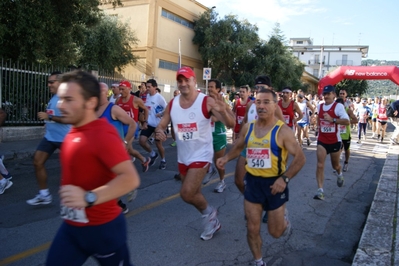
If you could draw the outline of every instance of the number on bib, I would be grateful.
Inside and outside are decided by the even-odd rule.
[[[247,148],[247,153],[246,155],[247,159],[247,163],[250,168],[259,169],[266,169],[271,168],[270,148]]]

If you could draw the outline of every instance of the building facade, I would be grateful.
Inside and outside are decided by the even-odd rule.
[[[314,76],[320,78],[325,76],[329,72],[340,66],[360,66],[363,58],[367,58],[369,46],[365,45],[314,45],[312,39],[308,38],[291,38],[290,40],[289,47],[294,55],[305,65],[305,71]]]
[[[138,62],[134,65],[126,67],[121,74],[127,79],[132,80],[135,86],[139,85],[140,81],[145,81],[151,78],[156,79],[164,97],[168,100],[176,87],[176,74],[179,64],[179,54],[181,59],[181,65],[193,68],[197,76],[198,87],[204,87],[204,83],[202,79],[203,64],[197,46],[192,43],[194,35],[193,22],[209,8],[196,1],[192,0],[122,0],[123,6],[119,6],[114,8],[109,0],[101,0],[101,7],[107,15],[117,16],[120,21],[128,24],[130,28],[138,39],[138,43],[134,50],[134,54],[139,57]]]

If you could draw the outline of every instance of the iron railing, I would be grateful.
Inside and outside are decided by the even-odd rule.
[[[37,113],[41,111],[45,111],[50,98],[52,97],[47,86],[47,79],[51,72],[57,71],[66,72],[72,70],[71,68],[50,66],[38,64],[29,64],[0,59],[0,102],[3,109],[7,114],[5,126],[31,126],[44,125],[43,121],[38,119]],[[104,82],[110,86],[113,83],[118,83],[124,79],[129,80],[133,86],[132,90],[136,91],[141,82],[153,78],[143,75],[133,75],[123,76],[117,72],[109,73],[100,70],[96,73],[100,82]],[[173,92],[176,88],[176,80],[157,80],[161,93],[167,101],[173,97]]]

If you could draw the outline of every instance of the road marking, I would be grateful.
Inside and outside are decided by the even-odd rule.
[[[0,266],[4,266],[26,258],[46,250],[49,248],[52,242],[51,241],[41,245],[27,250],[3,259],[0,259]],[[179,197],[181,195],[178,193],[170,196],[159,200],[139,208],[129,212],[125,217],[128,218],[132,216],[136,215],[142,212],[152,209],[170,201]],[[215,178],[209,182],[205,185],[201,187],[206,187],[219,181],[219,178]],[[233,176],[233,172],[232,172],[225,175],[225,179],[231,176]]]

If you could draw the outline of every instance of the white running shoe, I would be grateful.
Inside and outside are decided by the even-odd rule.
[[[204,230],[202,234],[201,235],[201,239],[204,240],[210,240],[213,236],[213,234],[219,230],[220,230],[221,226],[219,221],[217,218],[217,210],[215,209],[213,209],[211,213],[209,215],[205,215],[201,216],[203,217]]]
[[[216,187],[215,186],[214,192],[221,193],[223,192],[226,187],[226,185],[224,181],[224,180],[220,181],[219,181]]]
[[[127,198],[128,202],[130,202],[134,200],[137,196],[138,192],[136,188],[135,190],[132,191],[127,194]]]
[[[47,195],[48,196],[43,196],[39,193],[32,199],[25,201],[30,205],[35,205],[46,204],[50,204],[52,202],[52,198],[51,194]]]
[[[10,188],[13,184],[13,182],[8,179],[4,179],[7,181],[3,182],[0,182],[0,194],[3,194],[4,193],[6,189]]]

